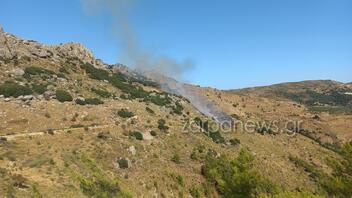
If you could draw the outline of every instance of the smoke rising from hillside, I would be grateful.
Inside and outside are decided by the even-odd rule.
[[[191,60],[187,60],[179,62],[169,57],[165,56],[156,56],[151,52],[145,49],[143,49],[139,43],[137,38],[129,16],[130,11],[136,2],[135,0],[81,0],[84,9],[87,13],[92,14],[101,14],[102,12],[106,12],[112,15],[113,19],[112,30],[117,35],[122,48],[122,57],[126,60],[128,65],[138,70],[145,71],[152,71],[160,73],[168,76],[172,76],[180,80],[182,77],[185,71],[192,69],[193,65]]]
[[[122,49],[123,57],[127,58],[128,64],[144,75],[159,83],[166,92],[173,93],[181,95],[190,100],[194,107],[207,116],[214,117],[219,122],[227,122],[231,119],[216,105],[208,100],[208,98],[198,93],[190,87],[178,81],[165,77],[166,76],[170,76],[178,80],[182,80],[182,77],[185,71],[192,69],[193,66],[192,61],[188,60],[181,62],[179,62],[169,57],[164,56],[160,57],[157,57],[147,50],[141,48],[131,23],[129,15],[133,5],[138,0],[81,0],[83,9],[90,14],[99,14],[107,12],[113,16],[113,20],[112,29],[118,36]]]

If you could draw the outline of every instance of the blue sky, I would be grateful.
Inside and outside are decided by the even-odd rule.
[[[216,1],[198,0],[143,0],[135,0],[131,15],[132,23],[142,47],[149,50],[158,55],[166,55],[174,58],[179,61],[190,58],[195,64],[194,69],[185,73],[185,78],[192,83],[224,89],[263,85],[284,82],[317,79],[330,79],[346,82],[352,82],[352,1],[348,0],[223,0]],[[80,0],[33,0],[29,1],[15,0],[0,0],[0,24],[6,31],[25,38],[36,40],[48,44],[53,44],[71,41],[82,43],[92,50],[96,57],[102,59],[109,64],[119,62],[122,52],[118,41],[112,30],[112,18],[109,13],[97,15],[89,15],[83,11]]]

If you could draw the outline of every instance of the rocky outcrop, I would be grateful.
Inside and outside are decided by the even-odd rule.
[[[101,60],[96,60],[93,55],[92,52],[79,43],[73,43],[73,42],[56,45],[45,45],[32,40],[27,40],[19,38],[11,34],[4,32],[3,28],[0,27],[0,61],[12,60],[22,58],[24,57],[29,58],[47,58],[58,62],[68,58],[76,58],[84,62],[90,63],[96,66],[104,66]]]

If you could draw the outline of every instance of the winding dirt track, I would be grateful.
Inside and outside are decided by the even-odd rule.
[[[16,138],[29,137],[38,136],[48,134],[48,132],[40,131],[36,132],[24,133],[11,134],[11,135],[0,136],[0,140],[6,140],[8,141],[18,139]],[[80,131],[86,129],[83,127],[79,127],[75,128],[69,128],[53,130],[54,135],[55,134],[64,133],[69,131],[73,132],[76,131]],[[113,126],[111,125],[96,125],[98,126],[94,126],[88,127],[89,130],[102,129],[107,128]]]

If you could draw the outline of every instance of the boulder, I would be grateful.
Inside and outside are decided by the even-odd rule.
[[[136,155],[136,150],[134,146],[130,146],[128,149],[128,150],[132,155]]]
[[[55,96],[57,94],[53,91],[46,91],[43,93],[43,97],[47,100],[49,100]]]
[[[34,98],[34,96],[32,95],[27,95],[22,97],[24,98],[21,100],[26,101],[33,100]]]
[[[17,69],[13,69],[10,73],[15,76],[21,76],[25,74],[24,70],[20,68],[15,68]]]

